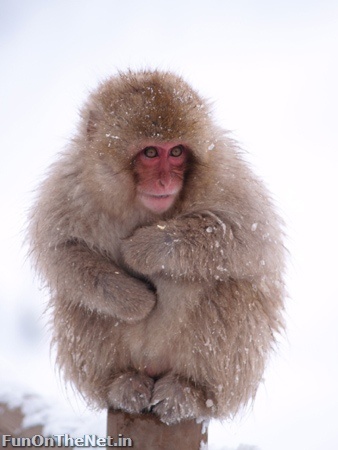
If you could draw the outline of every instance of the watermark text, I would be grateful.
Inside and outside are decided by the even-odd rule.
[[[68,447],[72,448],[85,447],[132,447],[133,443],[131,438],[125,437],[121,434],[118,434],[117,439],[110,436],[104,437],[99,437],[96,435],[85,435],[82,437],[73,438],[68,434],[57,434],[49,437],[45,437],[39,434],[33,436],[28,438],[22,437],[17,438],[10,435],[1,435],[0,440],[3,448],[10,447],[17,447],[21,448],[30,447],[36,448],[43,447]]]

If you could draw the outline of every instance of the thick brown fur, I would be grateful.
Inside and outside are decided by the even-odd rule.
[[[78,134],[53,166],[39,193],[38,200],[31,213],[30,230],[31,249],[38,271],[47,282],[51,292],[50,306],[53,312],[54,341],[57,348],[57,360],[65,375],[92,404],[126,410],[135,413],[151,410],[168,424],[187,418],[230,418],[254,397],[277,333],[282,330],[284,252],[280,220],[275,212],[265,188],[244,162],[235,143],[213,123],[208,104],[178,76],[158,71],[122,73],[105,81],[91,95],[83,110]],[[136,200],[134,165],[135,155],[149,142],[172,141],[182,142],[189,149],[191,157],[180,197],[170,210],[160,216],[148,211]]]

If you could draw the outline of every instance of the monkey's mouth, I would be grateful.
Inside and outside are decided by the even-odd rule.
[[[140,198],[141,202],[145,207],[153,212],[160,214],[166,211],[171,207],[174,202],[176,197],[176,193],[170,194],[150,194],[142,192],[140,194]]]

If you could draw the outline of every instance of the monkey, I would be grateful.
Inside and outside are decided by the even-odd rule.
[[[284,225],[264,184],[248,165],[238,144],[214,119],[210,104],[181,77],[171,72],[156,70],[127,70],[104,80],[90,94],[81,112],[77,131],[69,144],[52,165],[40,187],[29,217],[30,250],[36,269],[50,291],[49,307],[52,312],[53,343],[56,347],[56,361],[66,380],[72,383],[91,406],[126,411],[133,414],[153,413],[168,425],[189,419],[232,418],[254,400],[270,355],[276,346],[277,338],[284,329],[285,269]]]

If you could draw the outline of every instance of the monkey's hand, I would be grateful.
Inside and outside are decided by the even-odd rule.
[[[101,289],[108,304],[111,315],[112,314],[119,319],[126,322],[131,323],[139,322],[149,315],[149,314],[154,307],[156,302],[156,293],[144,282],[128,275],[119,269],[112,274],[103,274],[100,278]]]
[[[50,267],[54,270],[53,274],[56,281],[55,288],[61,298],[66,298],[69,302],[80,305],[89,310],[114,317],[120,320],[132,323],[143,320],[154,307],[156,302],[156,294],[147,283],[131,275],[116,265],[113,261],[103,257],[96,252],[91,251],[86,244],[74,240],[74,241],[58,246],[49,251]]]
[[[133,235],[122,242],[122,255],[127,265],[135,271],[147,276],[158,274],[165,276],[198,280],[203,279],[214,279],[219,280],[228,275],[227,259],[229,251],[235,244],[231,228],[227,226],[212,213],[201,213],[169,220],[150,226],[137,229]]]
[[[171,251],[171,238],[165,231],[166,225],[164,222],[157,225],[144,227],[137,229],[131,237],[122,240],[121,251],[123,259],[129,268],[143,275],[151,275],[160,272],[164,269],[163,262],[166,256],[168,256]]]

